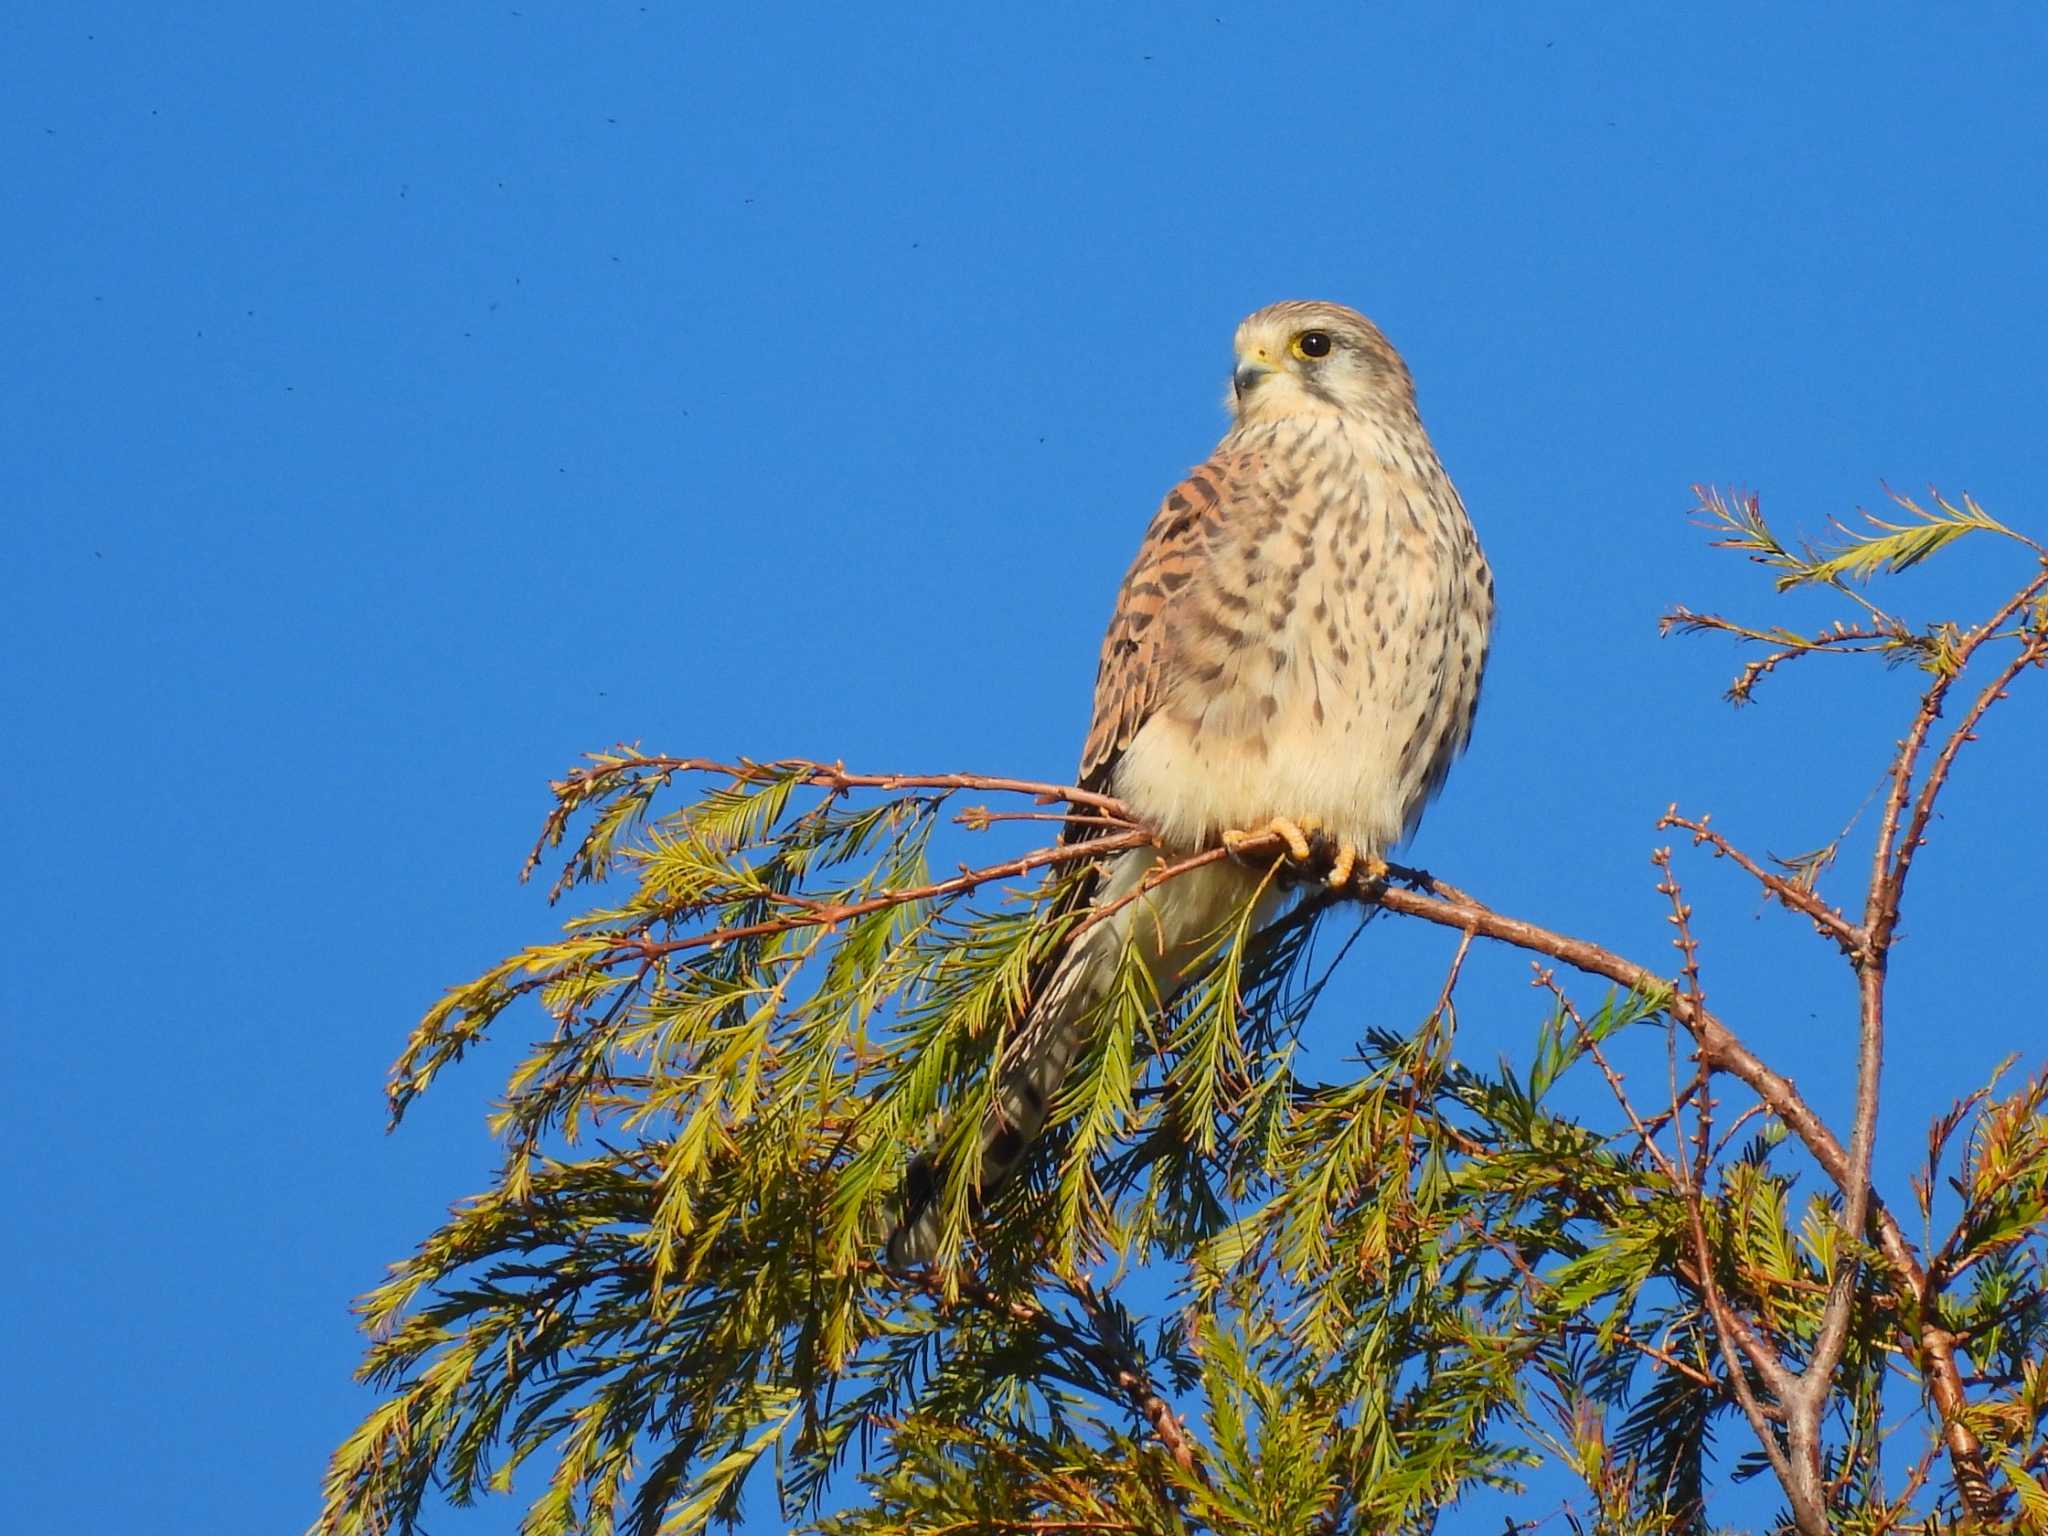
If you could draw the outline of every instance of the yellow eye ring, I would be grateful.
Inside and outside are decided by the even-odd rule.
[[[1305,361],[1313,361],[1327,356],[1332,348],[1332,339],[1328,333],[1318,330],[1310,330],[1300,334],[1293,339],[1290,350],[1296,357]]]

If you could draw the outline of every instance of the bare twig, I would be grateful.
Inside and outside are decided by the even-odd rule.
[[[1723,1380],[1672,1353],[1667,1349],[1637,1337],[1625,1327],[1612,1330],[1612,1337],[1655,1363],[1686,1378],[1695,1384],[1716,1392],[1732,1394],[1731,1390]],[[1585,1325],[1584,1331],[1597,1334],[1599,1329]]]
[[[983,806],[974,806],[959,811],[953,819],[959,824],[978,831],[998,823],[1023,822],[1039,822],[1073,826],[1088,826],[1122,830],[1130,830],[1133,823],[1103,815],[1087,815],[1075,812],[1035,811],[994,812]]]
[[[851,772],[841,764],[792,759],[762,764],[744,758],[735,762],[621,751],[550,783],[556,802],[523,866],[522,879],[529,877],[549,849],[560,845],[571,817],[612,780],[646,775],[662,782],[682,774],[707,774],[727,777],[740,784],[759,784],[787,778],[795,785],[826,788],[835,796],[857,787],[894,792],[914,789],[971,790],[1028,795],[1044,805],[1060,801],[1112,814],[1121,827],[1137,827],[1115,798],[1075,786],[977,774],[876,774]]]
[[[1423,1027],[1425,1031],[1434,1029],[1438,1023],[1448,1019],[1455,1029],[1456,1017],[1454,993],[1474,936],[1468,929],[1462,934],[1452,960],[1449,965],[1435,1005],[1426,1017]]]
[[[1693,819],[1679,815],[1675,803],[1658,822],[1659,829],[1675,827],[1693,832],[1695,845],[1706,844],[1720,857],[1726,857],[1759,882],[1781,904],[1810,918],[1821,932],[1836,940],[1848,954],[1859,952],[1865,939],[1861,930],[1803,886],[1767,870],[1709,826],[1709,818]]]
[[[1101,1353],[1116,1383],[1124,1390],[1136,1412],[1149,1424],[1160,1443],[1183,1471],[1207,1479],[1198,1449],[1177,1416],[1134,1354],[1117,1342],[1103,1300],[1090,1282],[1084,1279],[1070,1283],[1070,1290],[1093,1324]]]
[[[744,782],[764,782],[795,775],[795,783],[838,790],[869,788],[892,792],[914,789],[974,789],[1034,796],[1047,803],[1061,800],[1091,807],[1128,821],[1128,814],[1114,797],[1064,784],[967,773],[913,774],[877,774],[848,771],[843,764],[791,759],[762,764],[743,759],[734,764],[708,759],[639,754],[571,772],[556,785],[558,793],[578,784],[637,770],[716,774]]]
[[[1985,687],[1937,753],[1916,796],[1912,790],[1918,762],[1951,689],[1980,647],[2048,587],[2046,568],[1981,624],[1959,638],[1928,688],[1895,757],[1876,842],[1862,928],[1865,942],[1856,957],[1859,985],[1858,1076],[1846,1183],[1842,1181],[1844,1230],[1857,1239],[1874,1198],[1870,1186],[1884,1040],[1886,978],[1906,879],[1955,758],[1982,718],[2023,670],[2048,656],[2048,637],[2034,631]],[[1941,1413],[1960,1489],[1974,1515],[1990,1519],[1999,1510],[1980,1442],[1962,1419],[1967,1399],[1954,1356],[1955,1338],[1934,1319],[1936,1294],[1923,1267],[1913,1290],[1923,1316],[1920,1342],[1928,1373],[1929,1391]],[[1849,1251],[1836,1277],[1792,1419],[1793,1436],[1817,1461],[1821,1415],[1833,1373],[1846,1344],[1858,1265]]]
[[[999,864],[963,870],[960,875],[922,886],[891,889],[861,900],[845,903],[802,901],[796,913],[755,923],[718,928],[673,939],[622,938],[617,945],[591,957],[587,964],[601,967],[627,956],[657,957],[810,927],[830,927],[886,908],[961,894],[988,884],[1042,868],[1083,861],[1105,854],[1152,844],[1151,834],[1134,830],[1076,844],[1064,844],[1038,850]]]
[[[1223,861],[1231,857],[1230,851],[1218,845],[1170,863],[1163,860],[1146,873],[1132,888],[1115,899],[1091,909],[1085,919],[1075,927],[1071,938],[1076,938],[1168,881],[1197,868]],[[1281,846],[1277,835],[1271,838],[1276,848]]]
[[[1700,1055],[1693,1084],[1686,1095],[1694,1104],[1696,1154],[1689,1167],[1680,1120],[1681,1095],[1676,1083],[1675,1040],[1671,1055],[1670,1110],[1682,1187],[1692,1193],[1702,1188],[1706,1177],[1705,1160],[1711,1125],[1711,1064]],[[1657,888],[1669,900],[1672,910],[1668,921],[1677,929],[1673,944],[1681,956],[1682,986],[1695,1007],[1704,1008],[1705,995],[1698,964],[1698,942],[1690,927],[1691,907],[1685,902],[1668,847],[1657,851],[1651,857],[1663,876]]]
[[[1535,973],[1531,984],[1551,992],[1560,1009],[1573,1024],[1578,1037],[1604,1076],[1613,1098],[1628,1120],[1644,1150],[1661,1173],[1676,1187],[1681,1183],[1680,1175],[1658,1145],[1652,1131],[1641,1118],[1626,1091],[1623,1078],[1611,1065],[1585,1023],[1583,1017],[1556,980],[1554,971],[1532,962]]]
[[[1961,747],[1975,738],[1975,729],[1990,707],[2005,696],[2008,688],[2028,666],[2048,663],[2048,634],[2036,634],[2027,640],[2000,671],[1982,689],[1960,723],[1948,737],[1931,766],[1893,860],[1890,920],[1895,923],[1897,898],[1917,849],[1921,846],[1938,797],[1944,787]],[[1958,668],[1965,663],[1982,639],[1974,636],[1959,649]],[[2023,600],[2048,587],[2048,572],[2022,592]],[[1910,773],[1911,762],[1902,760],[1901,767]],[[1993,619],[1986,630],[2002,620]]]
[[[1845,587],[1845,594],[1874,613],[1872,624],[1850,626],[1839,621],[1816,636],[1802,636],[1785,629],[1759,629],[1713,614],[1699,613],[1679,605],[1660,619],[1660,631],[1720,632],[1741,640],[1778,646],[1772,653],[1747,662],[1725,695],[1737,704],[1747,702],[1758,683],[1784,663],[1815,653],[1853,654],[1890,652],[1918,643],[1920,639],[1903,625],[1871,607],[1860,593]]]
[[[1757,1336],[1730,1306],[1719,1290],[1697,1193],[1689,1188],[1684,1191],[1702,1296],[1715,1324],[1714,1332],[1732,1390],[1756,1438],[1792,1502],[1795,1521],[1805,1536],[1829,1536],[1825,1513],[1807,1493],[1805,1485],[1772,1426],[1772,1414],[1758,1398],[1742,1365],[1746,1356],[1775,1398],[1782,1403],[1795,1381],[1769,1344]]]
[[[1710,1127],[1710,1087],[1713,1064],[1706,1050],[1698,1050],[1698,1075],[1694,1082],[1697,1156],[1689,1165],[1681,1127],[1674,1047],[1670,1091],[1679,1193],[1685,1204],[1701,1293],[1714,1323],[1714,1333],[1738,1401],[1791,1502],[1795,1523],[1806,1536],[1827,1536],[1828,1524],[1818,1456],[1805,1456],[1795,1409],[1800,1377],[1787,1367],[1769,1339],[1745,1320],[1720,1290],[1705,1229],[1703,1188]],[[1678,997],[1697,1014],[1705,1014],[1705,995],[1698,963],[1698,946],[1669,847],[1651,855],[1661,875],[1657,889],[1670,903],[1669,923],[1677,930],[1672,942],[1681,959]],[[1774,1402],[1764,1403],[1750,1385],[1737,1352],[1754,1367]],[[1788,1444],[1781,1446],[1769,1423],[1774,1419],[1786,1423]]]
[[[1716,1143],[1708,1159],[1709,1164],[1717,1164],[1724,1155],[1743,1126],[1752,1119],[1766,1112],[1766,1107],[1760,1103],[1755,1103],[1744,1109],[1726,1128]]]

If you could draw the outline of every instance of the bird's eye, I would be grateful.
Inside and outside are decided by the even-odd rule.
[[[1303,332],[1293,340],[1292,349],[1296,356],[1305,359],[1318,359],[1328,355],[1332,348],[1332,339],[1328,333],[1316,330]]]

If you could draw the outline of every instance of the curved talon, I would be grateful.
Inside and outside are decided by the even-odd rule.
[[[1290,857],[1297,862],[1306,862],[1313,856],[1309,836],[1317,830],[1319,824],[1316,818],[1306,817],[1298,821],[1284,817],[1276,817],[1269,822],[1267,830],[1280,835],[1287,844]]]
[[[1308,836],[1320,824],[1312,817],[1296,820],[1284,817],[1274,817],[1264,827],[1252,830],[1225,829],[1222,834],[1223,844],[1234,854],[1239,853],[1244,844],[1269,835],[1277,835],[1286,843],[1289,857],[1297,862],[1307,862],[1313,856]]]
[[[1339,846],[1327,881],[1333,890],[1342,890],[1352,883],[1354,875],[1359,876],[1361,885],[1368,886],[1384,884],[1390,874],[1390,867],[1385,859],[1377,854],[1364,854],[1353,844],[1347,842]]]

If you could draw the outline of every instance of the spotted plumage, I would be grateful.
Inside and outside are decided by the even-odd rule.
[[[1285,303],[1254,313],[1237,330],[1231,428],[1208,460],[1165,497],[1126,576],[1102,647],[1092,724],[1081,755],[1079,783],[1117,796],[1161,836],[1163,853],[1125,853],[1107,861],[1085,899],[1104,905],[1132,891],[1155,864],[1283,818],[1375,859],[1411,830],[1471,732],[1494,617],[1491,575],[1463,507],[1418,417],[1409,370],[1375,325],[1354,310],[1328,303]],[[1228,862],[1179,876],[1086,930],[1045,975],[1000,1073],[997,1113],[984,1129],[980,1188],[990,1190],[1013,1169],[1044,1121],[1125,945],[1137,943],[1162,996],[1170,996],[1218,923],[1248,897],[1258,873]],[[930,1258],[938,1239],[934,1168],[914,1168],[905,1218],[889,1245],[897,1263]]]

